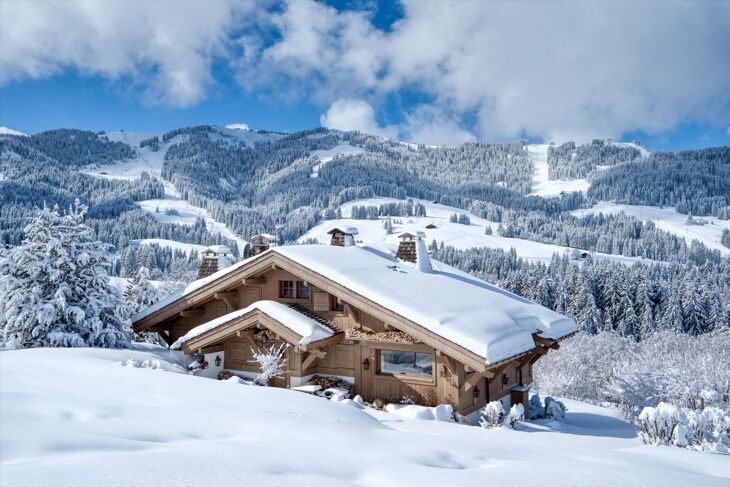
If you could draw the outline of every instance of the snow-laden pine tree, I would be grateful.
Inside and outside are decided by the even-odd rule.
[[[57,208],[44,207],[25,229],[25,237],[21,244],[7,251],[0,261],[0,323],[2,346],[7,348],[48,346],[55,347],[95,346],[100,347],[123,347],[128,345],[128,337],[123,328],[127,313],[126,307],[119,291],[111,285],[107,271],[112,265],[110,246],[93,239],[92,230],[82,222],[88,208],[77,201],[63,216]]]
[[[131,320],[134,315],[143,309],[148,307],[158,301],[158,294],[157,289],[149,282],[149,270],[143,265],[130,280],[123,293],[124,299],[129,311],[129,319]],[[138,342],[155,343],[164,345],[164,343],[158,334],[154,332],[146,332],[136,333],[128,326],[127,331],[133,341]]]

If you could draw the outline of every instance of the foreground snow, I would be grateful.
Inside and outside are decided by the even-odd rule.
[[[570,213],[577,217],[583,217],[589,214],[596,215],[600,213],[607,215],[622,213],[644,221],[652,221],[660,229],[684,238],[688,245],[693,240],[697,240],[712,250],[718,250],[724,255],[730,255],[730,250],[721,244],[722,229],[730,229],[730,220],[720,220],[714,217],[693,217],[696,223],[705,223],[691,225],[687,224],[688,216],[677,212],[673,207],[662,208],[650,206],[619,204],[612,202],[601,202],[588,209],[579,209]]]
[[[718,486],[730,483],[730,463],[727,456],[670,448],[644,447],[632,427],[612,417],[607,410],[568,400],[565,424],[542,421],[523,425],[522,431],[469,427],[450,423],[407,419],[371,409],[360,409],[289,390],[246,386],[185,375],[178,354],[158,348],[145,351],[85,349],[39,349],[0,352],[0,468],[3,486],[153,485],[157,487],[204,484],[217,486],[274,485],[442,486],[447,485],[575,485]]]

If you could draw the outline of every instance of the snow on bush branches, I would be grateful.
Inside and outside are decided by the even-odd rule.
[[[619,406],[627,418],[635,418],[644,407],[655,407],[662,401],[693,410],[701,410],[711,405],[730,412],[730,332],[720,331],[694,337],[667,332],[652,334],[640,342],[609,333],[594,335],[579,334],[561,343],[561,349],[552,352],[537,362],[534,373],[538,390],[566,397],[596,403],[607,402]]]
[[[259,365],[260,371],[254,382],[259,385],[267,386],[271,379],[283,377],[286,370],[286,365],[287,361],[284,355],[287,347],[287,343],[283,343],[278,348],[274,345],[263,351],[251,351],[254,359]]]
[[[708,407],[701,411],[696,411],[675,406],[662,402],[656,407],[645,407],[639,415],[640,436],[647,445],[666,445],[719,452],[728,452],[730,448],[730,416],[717,407]]]
[[[111,285],[107,272],[111,265],[110,245],[94,240],[91,229],[82,222],[88,208],[77,201],[63,216],[57,207],[40,209],[35,218],[25,229],[25,238],[20,245],[3,252],[0,256],[0,311],[1,347],[9,348],[51,346],[56,347],[76,347],[80,346],[119,347],[127,346],[128,338],[123,328],[127,313],[126,307],[118,290]]]
[[[525,413],[524,406],[518,403],[512,406],[508,414],[506,415],[501,401],[494,401],[487,404],[482,411],[482,416],[479,423],[483,428],[491,428],[508,426],[515,429],[518,423],[525,420]]]

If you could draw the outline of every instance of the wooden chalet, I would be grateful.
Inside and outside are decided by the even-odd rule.
[[[575,332],[574,321],[439,262],[429,260],[423,238],[416,233],[402,236],[404,260],[385,250],[351,244],[345,240],[357,233],[353,229],[333,229],[331,245],[298,245],[273,247],[190,284],[187,288],[140,312],[133,320],[134,331],[157,331],[171,346],[187,353],[203,354],[210,367],[204,372],[213,377],[224,371],[254,378],[258,370],[251,351],[287,342],[287,375],[274,386],[293,387],[306,384],[313,376],[334,376],[349,382],[365,400],[399,401],[406,395],[425,405],[449,403],[462,414],[470,414],[490,401],[521,402],[527,407],[527,392],[532,379],[532,365],[564,337]]]

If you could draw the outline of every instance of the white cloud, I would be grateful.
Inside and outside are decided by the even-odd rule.
[[[27,78],[45,78],[72,68],[84,74],[98,75],[110,80],[130,80],[133,85],[142,89],[144,98],[151,103],[162,103],[178,106],[189,106],[204,98],[207,90],[214,82],[211,70],[214,59],[227,53],[230,30],[240,22],[240,13],[248,4],[233,4],[226,2],[117,1],[111,2],[85,2],[68,0],[64,2],[1,2],[0,7],[0,30],[2,34],[0,45],[0,84]]]
[[[346,131],[351,130],[355,130],[374,135],[378,135],[386,137],[397,137],[398,131],[394,126],[380,127],[375,119],[375,114],[372,106],[362,100],[354,99],[339,99],[330,106],[326,113],[320,117],[320,124],[324,127]]]
[[[250,129],[249,125],[245,123],[231,123],[233,124],[229,124],[225,125],[225,128],[232,129],[236,129],[245,131],[249,131]]]
[[[730,67],[725,50],[730,43],[730,2],[609,2],[599,3],[550,2],[404,2],[405,16],[386,33],[373,28],[366,13],[342,12],[305,0],[290,3],[273,21],[281,39],[272,46],[249,54],[246,65],[255,68],[266,84],[275,79],[282,91],[321,100],[356,98],[378,100],[404,89],[425,93],[435,109],[459,115],[476,115],[480,138],[491,139],[538,135],[548,139],[607,137],[636,129],[658,134],[689,120],[716,124],[728,119],[730,102]],[[261,88],[256,79],[250,79],[247,88]]]
[[[573,138],[610,137],[634,130],[658,135],[688,121],[723,127],[730,116],[730,66],[726,51],[730,41],[730,2],[703,2],[621,1],[597,3],[555,2],[425,2],[408,0],[403,3],[404,16],[384,32],[371,24],[372,11],[338,10],[310,0],[297,0],[269,10],[269,4],[228,0],[209,2],[128,1],[0,2],[0,85],[16,80],[49,77],[69,69],[133,85],[150,102],[186,107],[201,101],[215,84],[213,64],[226,62],[243,89],[260,97],[279,97],[293,103],[305,99],[328,109],[321,122],[426,142],[468,140],[472,137],[465,124],[481,139],[512,139],[530,134],[557,141]],[[401,110],[399,126],[378,127],[374,113],[388,103],[390,111]],[[417,108],[401,100],[403,93],[416,94]]]

